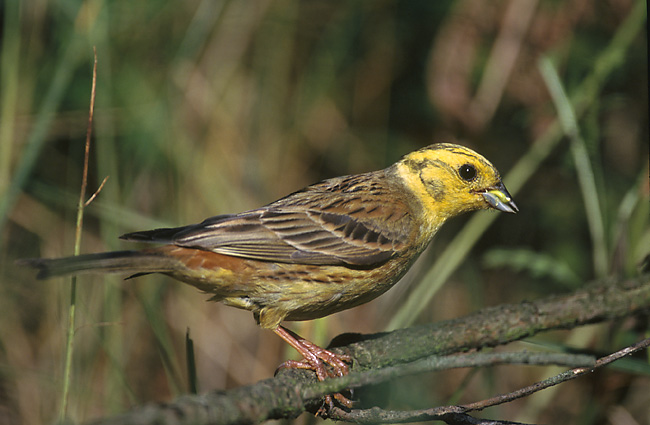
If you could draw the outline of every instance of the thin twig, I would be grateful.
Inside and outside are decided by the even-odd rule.
[[[85,205],[85,196],[87,185],[89,154],[91,136],[94,111],[95,96],[97,69],[97,57],[96,48],[93,47],[94,56],[93,69],[93,73],[89,111],[89,116],[85,144],[84,160],[80,193],[78,204],[75,237],[74,255],[79,255],[80,251],[81,238],[83,223],[83,212]],[[67,415],[68,400],[70,387],[72,364],[72,357],[74,341],[75,329],[76,295],[76,276],[71,277],[70,300],[70,304],[68,314],[68,325],[66,337],[66,347],[60,416],[60,420],[64,420]]]
[[[87,207],[96,197],[101,191],[103,188],[109,177],[110,176],[106,176],[103,180],[98,188],[85,203],[83,207]]]
[[[362,410],[354,410],[347,412],[340,409],[333,409],[330,413],[330,418],[358,423],[403,423],[430,420],[442,420],[449,424],[466,423],[473,423],[468,421],[462,422],[447,421],[450,417],[457,418],[457,414],[463,415],[471,411],[479,411],[483,409],[515,400],[527,396],[544,389],[584,375],[640,350],[650,346],[650,337],[628,347],[601,358],[591,367],[582,367],[574,368],[552,377],[512,392],[476,402],[457,406],[445,406],[419,410],[407,411],[388,411],[377,408]],[[499,424],[508,422],[495,422]]]
[[[650,338],[648,338],[628,347],[601,358],[597,360],[593,367],[582,367],[574,368],[552,377],[510,393],[493,397],[482,401],[468,404],[461,406],[470,410],[481,410],[488,407],[512,401],[529,395],[541,390],[576,378],[591,372],[623,357],[650,346]]]

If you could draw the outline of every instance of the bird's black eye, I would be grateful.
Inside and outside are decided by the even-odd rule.
[[[475,166],[470,164],[463,164],[459,169],[459,173],[460,177],[466,181],[471,181],[476,177],[477,173]]]

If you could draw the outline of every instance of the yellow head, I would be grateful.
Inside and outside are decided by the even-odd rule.
[[[438,228],[447,218],[469,211],[492,208],[505,212],[516,213],[518,209],[502,182],[499,173],[494,166],[481,155],[465,147],[453,144],[442,143],[428,146],[406,155],[395,165],[396,171],[407,188],[422,205],[430,223]]]

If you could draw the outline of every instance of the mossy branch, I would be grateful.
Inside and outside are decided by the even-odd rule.
[[[200,395],[184,396],[170,403],[148,405],[114,417],[93,421],[93,425],[126,424],[222,424],[259,423],[268,419],[293,418],[305,411],[315,411],[320,405],[320,399],[324,394],[350,387],[356,387],[423,370],[436,370],[446,367],[465,367],[513,361],[483,354],[441,357],[474,349],[506,344],[544,331],[575,328],[580,326],[629,316],[650,311],[650,274],[635,279],[621,280],[611,279],[591,284],[571,294],[548,297],[532,302],[492,307],[462,318],[374,335],[342,335],[333,340],[334,350],[350,355],[354,360],[353,372],[348,376],[324,382],[317,382],[312,372],[300,370],[285,370],[274,377],[255,384],[226,391],[215,391]],[[518,363],[526,362],[540,364],[551,362],[572,366],[581,366],[581,371],[607,364],[601,360],[592,363],[593,359],[583,356],[554,359],[549,359],[542,355],[539,361],[524,352],[513,356]],[[466,414],[467,410],[459,406],[450,406],[440,418],[450,423],[483,423]],[[493,420],[489,423],[507,423]],[[422,366],[423,361],[431,366]]]

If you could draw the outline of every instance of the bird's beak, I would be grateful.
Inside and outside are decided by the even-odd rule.
[[[515,213],[519,211],[519,210],[503,183],[500,182],[496,185],[487,189],[481,193],[490,206],[502,212]]]

